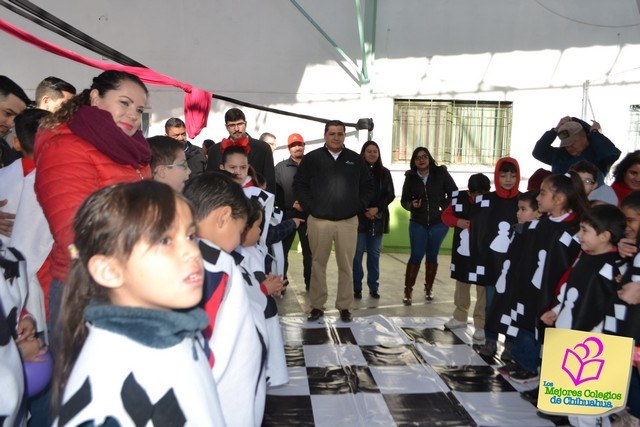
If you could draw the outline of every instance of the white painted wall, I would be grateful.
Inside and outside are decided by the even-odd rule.
[[[634,149],[628,146],[629,105],[640,103],[640,14],[635,0],[393,0],[379,0],[376,31],[376,56],[369,88],[362,89],[347,72],[345,62],[288,0],[203,1],[97,0],[80,2],[67,0],[33,2],[103,42],[155,70],[216,93],[290,111],[351,122],[366,116],[375,120],[374,138],[383,148],[383,162],[393,170],[398,194],[406,165],[390,165],[393,98],[405,98],[513,101],[511,155],[519,160],[525,177],[541,166],[530,154],[535,141],[564,115],[581,116],[583,82],[591,80],[590,96],[596,118],[605,132],[623,152]],[[49,75],[61,76],[82,90],[99,71],[45,53],[1,33],[2,73],[11,76],[32,95],[39,80]],[[361,58],[354,3],[342,0],[300,0],[300,4],[353,59]],[[321,143],[323,124],[243,108],[248,119],[248,131],[256,137],[265,130],[275,134],[283,146],[289,133],[300,132],[309,143]],[[152,134],[163,133],[163,123],[168,117],[182,115],[182,93],[179,89],[151,87]],[[96,55],[0,7],[1,18],[53,43],[92,57]],[[233,105],[214,100],[207,127],[195,141],[199,145],[206,137],[217,141],[224,137],[223,112]],[[465,186],[468,173],[486,169],[453,167],[453,171],[460,186]],[[349,137],[348,147],[358,150],[367,133],[360,132],[360,139]],[[287,154],[283,147],[275,152],[278,160]]]

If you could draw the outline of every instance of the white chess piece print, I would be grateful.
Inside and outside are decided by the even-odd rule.
[[[563,307],[559,313],[554,327],[561,328],[571,329],[573,322],[573,317],[572,310],[575,305],[575,303],[579,296],[579,291],[575,288],[572,287],[567,290]]]
[[[537,289],[541,289],[541,285],[543,272],[543,268],[545,263],[546,257],[546,250],[540,250],[538,254],[538,266],[532,278],[531,282]]]
[[[510,241],[509,234],[510,224],[505,221],[501,221],[498,225],[498,234],[493,240],[490,245],[490,249],[496,252],[501,253],[506,253],[508,249]]]
[[[502,294],[505,292],[506,288],[506,278],[508,271],[510,267],[510,260],[505,260],[503,264],[502,272],[496,283],[496,292]]]
[[[461,231],[460,236],[460,244],[457,249],[457,251],[460,255],[465,256],[470,256],[469,241],[469,232],[466,228]]]

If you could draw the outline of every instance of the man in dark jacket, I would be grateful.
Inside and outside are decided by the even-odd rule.
[[[335,241],[335,255],[339,270],[337,298],[335,306],[340,312],[340,318],[346,322],[351,320],[350,308],[353,301],[353,260],[357,242],[358,214],[366,209],[373,192],[372,177],[362,157],[357,153],[346,148],[344,144],[346,130],[344,123],[336,120],[326,123],[324,136],[325,146],[311,152],[303,157],[294,180],[294,193],[303,210],[309,213],[307,224],[308,235],[312,256],[312,271],[310,289],[311,310],[308,320],[314,321],[323,316],[327,297],[326,268],[332,245]]]
[[[244,114],[239,108],[232,108],[225,113],[225,125],[229,133],[229,138],[217,143],[209,150],[208,157],[207,170],[218,171],[220,167],[223,148],[229,145],[238,145],[243,146],[248,154],[248,161],[255,171],[263,176],[267,184],[266,190],[272,194],[276,194],[276,187],[274,165],[272,150],[266,142],[254,139],[246,133],[246,128],[247,122]]]
[[[551,165],[551,171],[555,174],[567,173],[572,165],[582,160],[586,160],[597,166],[603,175],[599,178],[600,184],[604,183],[604,178],[613,164],[620,157],[621,151],[605,136],[600,131],[600,126],[596,121],[592,126],[578,118],[566,116],[560,119],[556,127],[544,133],[542,137],[538,140],[532,152],[533,157],[543,163]],[[559,147],[551,147],[557,136],[561,141]]]
[[[187,140],[186,125],[180,118],[170,118],[165,124],[165,135],[181,142],[184,146],[184,150],[188,165],[191,172],[189,178],[202,173],[206,170],[207,160],[203,149],[192,144]]]
[[[289,158],[278,163],[275,167],[275,174],[277,189],[276,204],[284,213],[284,219],[295,218],[303,219],[306,221],[307,213],[303,212],[295,197],[293,189],[293,182],[300,163],[304,155],[305,147],[305,142],[300,134],[294,133],[289,136],[288,141],[288,147],[290,154]],[[311,266],[312,260],[307,233],[307,222],[301,222],[297,230],[302,249],[303,261],[303,273],[306,289],[309,290],[311,275]],[[288,265],[288,254],[296,234],[294,232],[282,241],[285,260],[284,271],[284,278],[287,279]]]

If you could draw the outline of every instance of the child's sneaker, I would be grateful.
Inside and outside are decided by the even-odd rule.
[[[502,374],[505,375],[509,376],[513,373],[517,371],[518,369],[522,369],[518,363],[511,361],[497,368],[497,371]]]
[[[497,342],[492,340],[486,340],[484,345],[478,350],[481,355],[491,357],[495,355],[497,350]]]
[[[509,378],[513,381],[517,383],[523,384],[539,380],[539,375],[536,370],[536,372],[531,372],[521,368],[509,374]]]
[[[465,327],[467,326],[467,322],[460,321],[454,318],[450,318],[447,322],[444,323],[444,327],[451,330],[454,329]]]

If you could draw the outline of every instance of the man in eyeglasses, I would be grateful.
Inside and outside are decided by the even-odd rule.
[[[186,125],[180,118],[170,118],[165,124],[165,135],[179,141],[183,144],[185,154],[190,171],[191,171],[189,177],[203,173],[206,169],[207,163],[207,159],[203,150],[203,149],[192,144],[187,140]]]
[[[592,126],[578,118],[566,116],[560,119],[556,127],[544,133],[542,137],[537,142],[532,152],[533,157],[543,163],[551,165],[553,173],[558,174],[566,173],[572,165],[582,160],[591,161],[602,173],[599,182],[603,184],[603,177],[607,175],[612,165],[619,158],[621,151],[605,136],[600,131],[600,125],[594,121]],[[559,148],[551,146],[557,136],[560,140]]]
[[[276,194],[276,186],[274,164],[272,151],[269,145],[265,142],[252,138],[246,131],[247,122],[244,114],[239,108],[231,108],[225,114],[225,126],[229,134],[228,138],[223,139],[223,141],[214,145],[209,151],[207,170],[216,171],[220,169],[221,159],[221,154],[228,146],[235,145],[243,147],[248,157],[249,164],[254,168],[257,173],[262,175],[265,179],[267,184],[266,190],[272,194]]]

